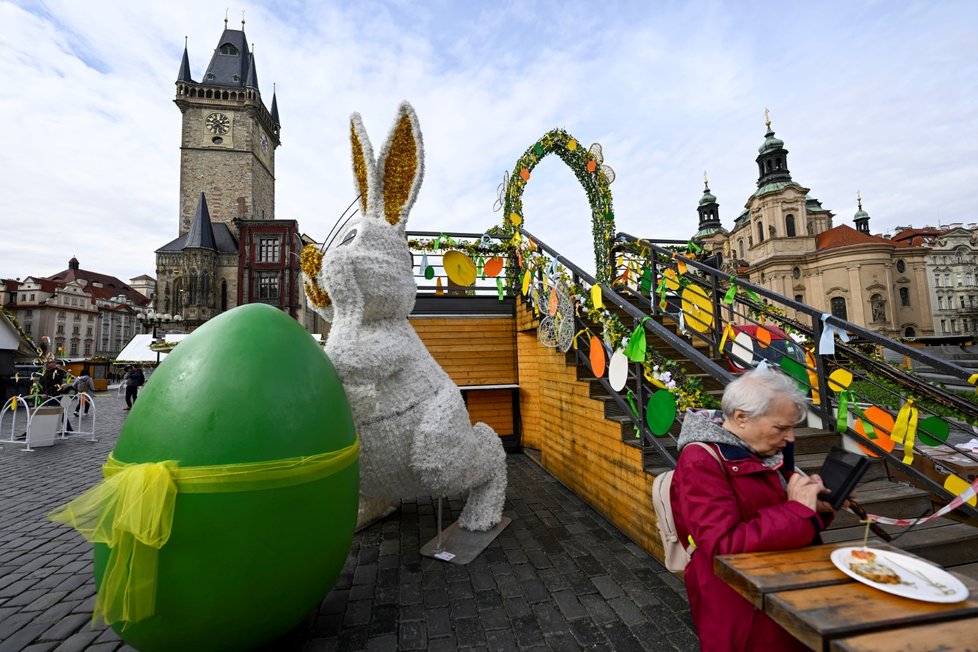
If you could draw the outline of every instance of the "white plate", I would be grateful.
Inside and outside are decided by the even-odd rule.
[[[831,555],[832,563],[848,576],[871,587],[899,596],[923,601],[941,603],[955,603],[968,599],[969,591],[960,580],[941,568],[923,560],[897,553],[871,548],[866,549],[876,554],[876,561],[888,567],[900,576],[901,584],[883,584],[872,581],[852,571],[849,567],[852,550],[862,550],[862,547],[845,547],[834,550]]]

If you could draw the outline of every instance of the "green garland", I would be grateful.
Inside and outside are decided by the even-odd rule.
[[[525,151],[514,167],[504,198],[502,233],[511,236],[517,236],[517,230],[524,222],[522,195],[533,169],[546,155],[555,154],[571,168],[587,195],[592,211],[592,229],[594,244],[596,275],[599,282],[610,282],[613,271],[610,249],[615,232],[614,213],[609,181],[601,165],[601,161],[596,159],[590,151],[563,129],[555,129],[548,132]]]

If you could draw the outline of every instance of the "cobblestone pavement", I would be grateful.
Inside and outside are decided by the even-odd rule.
[[[465,567],[421,557],[418,548],[436,535],[436,504],[429,497],[403,502],[398,513],[356,535],[343,573],[318,609],[268,650],[525,650],[529,649],[698,650],[681,582],[524,455],[510,455],[506,512],[514,521],[480,557]],[[70,528],[49,522],[44,515],[100,480],[100,467],[112,448],[126,414],[123,400],[112,392],[96,396],[98,441],[67,440],[29,454],[10,444],[0,447],[0,651],[129,650],[111,629],[89,626],[95,591],[91,573],[91,546]],[[445,502],[445,524],[458,516],[463,502],[456,497]]]

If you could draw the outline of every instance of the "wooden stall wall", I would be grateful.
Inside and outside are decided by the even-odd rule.
[[[484,389],[465,391],[468,411],[472,422],[483,422],[490,426],[500,436],[514,436],[513,390],[507,389]]]
[[[651,497],[652,477],[643,470],[640,449],[623,444],[620,424],[604,419],[603,402],[589,398],[589,383],[577,379],[575,367],[566,363],[564,354],[538,344],[533,316],[522,305],[517,308],[517,340],[520,369],[520,390],[524,445],[540,449],[543,467],[612,522],[636,543],[658,558],[662,559],[661,543],[656,532]]]
[[[432,355],[458,386],[504,385],[517,383],[516,353],[514,321],[511,316],[457,317],[411,317],[410,322]]]

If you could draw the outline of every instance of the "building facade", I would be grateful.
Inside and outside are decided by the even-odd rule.
[[[0,288],[5,300],[5,308],[14,316],[26,335],[36,343],[45,335],[51,340],[56,356],[71,358],[115,357],[138,330],[137,313],[149,306],[149,300],[130,286],[115,277],[82,269],[78,260],[74,257],[69,261],[68,269],[48,277],[27,276],[23,281],[3,280]]]
[[[978,225],[953,224],[930,237],[930,249],[926,259],[926,273],[930,283],[929,292],[936,337],[972,339],[978,334]],[[899,233],[893,239],[900,237]]]
[[[934,333],[927,272],[928,247],[870,234],[869,217],[859,197],[852,225],[833,226],[834,215],[793,178],[788,167],[788,152],[782,140],[776,137],[768,119],[766,135],[756,158],[758,173],[757,190],[750,196],[729,232],[721,226],[717,200],[707,187],[698,205],[699,229],[694,237],[704,242],[709,250],[723,252],[727,270],[778,293],[890,337],[916,337]]]

